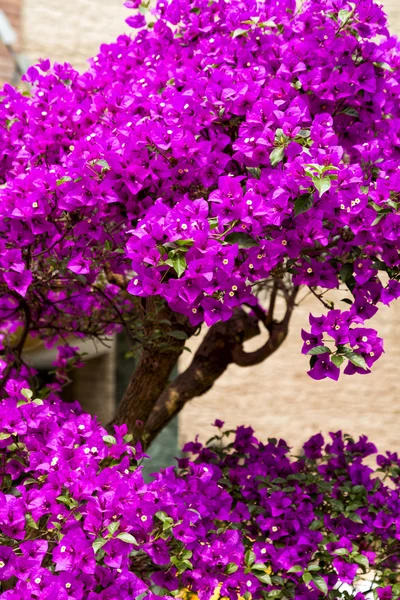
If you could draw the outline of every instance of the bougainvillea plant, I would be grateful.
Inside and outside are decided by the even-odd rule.
[[[78,405],[68,405],[57,400],[54,394],[43,402],[16,382],[10,382],[0,409],[1,470],[0,475],[0,594],[1,600],[155,600],[160,597],[208,600],[271,599],[319,600],[328,599],[387,600],[400,597],[400,460],[396,454],[378,455],[375,470],[365,464],[377,450],[364,436],[356,442],[338,431],[326,445],[321,435],[314,436],[304,447],[300,457],[292,457],[285,441],[269,440],[266,445],[258,442],[250,428],[240,427],[231,438],[221,431],[204,447],[196,441],[185,446],[190,458],[180,459],[178,470],[171,467],[156,474],[151,483],[144,483],[140,466],[143,453],[139,444],[132,445],[126,426],[116,427],[114,437],[106,432],[94,418],[81,412]]]
[[[294,0],[215,0],[159,0],[152,9],[137,0],[125,2],[134,13],[127,20],[136,32],[102,48],[82,75],[67,64],[51,66],[47,59],[27,71],[25,92],[5,85],[0,106],[1,139],[0,144],[0,321],[2,352],[2,394],[10,378],[35,384],[22,352],[28,335],[62,347],[58,367],[63,370],[74,359],[73,336],[102,338],[123,327],[142,356],[113,423],[134,425],[140,420],[151,438],[192,397],[206,392],[231,362],[244,367],[264,360],[284,342],[293,308],[311,291],[321,302],[322,315],[310,315],[310,328],[303,331],[304,353],[310,355],[310,377],[338,379],[341,367],[345,374],[366,373],[383,352],[383,341],[367,322],[380,307],[399,296],[400,167],[399,141],[400,45],[388,32],[383,9],[369,0],[307,0],[297,8]],[[168,386],[169,375],[190,336],[204,323],[211,329],[188,369]],[[243,342],[259,333],[259,323],[269,332],[268,341],[255,352],[244,352]],[[324,293],[342,287],[350,293],[335,306]],[[276,318],[284,303],[284,317]]]

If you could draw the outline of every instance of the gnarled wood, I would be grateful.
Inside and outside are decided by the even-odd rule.
[[[190,366],[171,383],[161,394],[145,425],[146,432],[149,436],[149,441],[153,440],[168,422],[182,409],[186,402],[207,392],[233,361],[233,351],[235,347],[241,346],[243,342],[252,338],[260,333],[257,317],[239,309],[229,321],[215,324],[211,327],[194,356]]]
[[[243,367],[260,363],[280,347],[287,335],[290,318],[294,308],[298,287],[287,289],[281,281],[275,281],[271,292],[269,309],[266,314],[260,306],[252,307],[252,312],[246,312],[242,309],[237,309],[230,321],[217,323],[211,327],[194,356],[189,367],[172,382],[168,383],[171,372],[184,348],[185,340],[176,339],[167,347],[162,347],[159,343],[149,344],[145,346],[138,366],[127,389],[116,416],[109,426],[110,431],[113,425],[125,423],[137,438],[145,433],[149,444],[165,426],[183,407],[190,400],[207,392],[232,362]],[[260,334],[259,322],[262,322],[269,334],[268,340],[256,351],[246,352],[243,346],[244,342]],[[286,313],[281,321],[273,320],[273,313],[278,291],[282,291],[286,304]],[[171,320],[181,319],[176,326],[190,335],[194,334],[194,329],[182,322],[182,317],[171,312],[167,317]]]
[[[147,326],[146,331],[148,338],[143,347],[139,362],[133,374],[114,418],[107,426],[109,431],[113,431],[113,425],[127,424],[130,432],[139,438],[143,431],[142,427],[146,422],[160,396],[168,384],[171,372],[177,363],[179,357],[183,350],[186,340],[168,336],[168,330],[162,343],[157,338],[152,340],[153,333],[161,327],[160,321],[170,321],[173,329],[184,332],[187,336],[193,334],[194,330],[183,317],[175,314],[165,305],[158,313],[155,322]],[[146,302],[146,309],[149,314],[156,311],[155,303],[151,297]]]

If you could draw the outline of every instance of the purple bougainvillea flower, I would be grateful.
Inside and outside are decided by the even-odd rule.
[[[20,272],[14,271],[10,271],[5,273],[4,274],[4,279],[9,288],[24,297],[26,296],[29,287],[32,282],[33,277],[31,271],[24,271]]]

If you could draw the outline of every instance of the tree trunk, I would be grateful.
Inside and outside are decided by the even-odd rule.
[[[150,298],[146,300],[147,322],[145,328],[146,338],[137,367],[136,367],[113,420],[108,424],[107,429],[112,433],[114,425],[127,424],[130,432],[137,438],[143,436],[143,427],[152,411],[159,397],[168,385],[170,375],[184,349],[186,338],[194,333],[194,328],[190,326],[185,318],[174,313],[164,304],[157,306],[155,300]],[[182,339],[169,335],[173,331],[184,334]],[[153,335],[161,331],[164,333],[162,338]]]
[[[142,428],[158,399],[167,385],[172,370],[176,364],[185,344],[185,340],[178,340],[168,349],[160,350],[153,346],[143,349],[139,362],[135,370],[114,418],[107,427],[113,429],[113,425],[127,424],[130,432],[140,436]]]
[[[207,392],[224,372],[230,363],[234,363],[242,367],[259,364],[279,348],[286,338],[290,319],[299,287],[287,286],[281,281],[274,280],[271,293],[269,310],[266,314],[259,305],[252,307],[252,312],[246,312],[242,309],[237,309],[229,321],[217,323],[211,327],[193,358],[188,368],[169,384],[169,376],[184,348],[185,340],[173,337],[170,344],[162,344],[156,339],[152,342],[149,330],[150,342],[145,345],[138,365],[134,373],[113,421],[107,427],[113,432],[113,425],[127,424],[130,431],[137,439],[141,437],[149,444],[163,428],[183,407],[190,400]],[[182,317],[170,311],[166,317],[164,312],[170,310],[165,307],[160,313],[162,321],[170,321],[174,329],[181,331],[190,336],[195,332]],[[242,343],[260,334],[259,322],[263,323],[269,334],[267,341],[257,350],[249,353],[244,350]],[[286,306],[286,311],[282,321],[274,321],[273,316],[278,291],[282,291]],[[153,330],[159,328],[160,320],[153,320]]]
[[[211,327],[197,351],[190,365],[185,372],[177,376],[171,384],[163,390],[153,410],[146,421],[145,428],[149,444],[170,420],[177,414],[190,399],[202,395],[208,391],[233,361],[233,351],[237,346],[259,334],[258,319],[246,313],[242,310],[238,310],[228,322],[221,322]]]

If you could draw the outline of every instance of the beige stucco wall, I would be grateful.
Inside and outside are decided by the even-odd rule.
[[[257,366],[244,369],[231,365],[209,393],[185,406],[180,418],[180,442],[184,443],[200,432],[202,440],[212,436],[211,424],[216,417],[221,418],[229,429],[239,424],[251,425],[263,440],[269,437],[282,437],[295,447],[320,430],[324,432],[342,430],[353,435],[364,433],[371,437],[380,448],[400,449],[400,391],[398,367],[400,363],[400,303],[382,311],[379,317],[372,323],[384,338],[386,353],[376,364],[371,375],[355,376],[343,376],[337,383],[330,380],[314,381],[307,377],[308,359],[300,354],[301,345],[300,330],[308,327],[308,313],[321,314],[321,308],[317,301],[310,300],[299,306],[294,313],[290,334],[282,347],[265,362]],[[248,349],[257,347],[260,343],[253,340]],[[190,360],[187,352],[185,362]]]
[[[382,310],[375,324],[386,340],[386,354],[375,367],[373,374],[366,376],[343,377],[339,384],[328,381],[315,382],[306,377],[307,361],[300,353],[300,328],[307,327],[308,311],[320,311],[316,303],[309,301],[298,308],[293,320],[291,333],[283,348],[262,365],[247,369],[231,367],[207,395],[191,402],[180,415],[180,438],[183,443],[199,432],[203,439],[211,433],[210,423],[217,417],[224,419],[229,427],[244,423],[251,424],[263,440],[271,436],[283,436],[296,447],[308,436],[315,432],[342,429],[355,434],[367,433],[383,448],[400,449],[400,412],[398,372],[400,361],[400,303],[390,309]],[[22,49],[33,62],[40,57],[49,57],[54,60],[72,62],[79,70],[84,68],[86,58],[95,54],[101,42],[110,42],[120,33],[128,30],[123,20],[129,14],[121,0],[28,0],[23,0],[22,27]],[[392,30],[400,33],[400,0],[386,0],[385,5],[388,11]],[[185,361],[191,359],[186,352]]]

